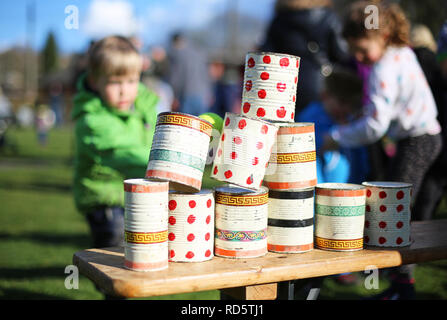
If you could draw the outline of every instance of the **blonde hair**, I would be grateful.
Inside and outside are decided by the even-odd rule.
[[[415,24],[411,30],[410,38],[411,40],[411,45],[416,48],[417,47],[424,47],[429,49],[433,52],[436,53],[437,49],[437,45],[433,36],[433,35],[428,27],[422,24]]]
[[[386,5],[381,3],[381,1],[376,0],[374,1],[359,1],[352,4],[344,22],[343,31],[343,36],[348,39],[354,39],[369,38],[381,36],[385,39],[387,45],[400,46],[400,47],[409,45],[410,41],[409,37],[410,29],[410,25],[402,9],[396,4],[392,4]],[[367,29],[365,26],[365,21],[367,17],[367,13],[365,13],[365,8],[370,5],[374,5],[377,6],[379,15],[379,25],[378,29]]]
[[[88,66],[87,64],[88,74],[94,79],[98,79],[98,77],[103,76],[109,77],[112,76],[118,76],[130,74],[135,72],[140,73],[142,66],[142,59],[138,51],[129,39],[121,36],[109,36],[93,44],[88,53]]]

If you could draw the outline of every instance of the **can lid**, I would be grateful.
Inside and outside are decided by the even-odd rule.
[[[171,190],[170,189],[169,194],[174,194],[177,196],[186,196],[203,195],[208,195],[213,193],[213,190],[209,189],[203,189],[198,192],[192,193],[184,192],[177,190]]]
[[[272,52],[262,52],[264,51],[259,52],[253,51],[249,51],[251,52],[247,52],[247,55],[270,55],[286,57],[290,57],[296,59],[302,59],[298,56],[288,54]]]
[[[229,184],[225,184],[227,185],[220,186],[215,188],[216,193],[217,193],[240,196],[250,196],[263,194],[268,193],[268,188],[263,186],[262,186],[256,191],[248,189],[243,188],[235,185]]]
[[[368,187],[387,188],[406,188],[414,186],[410,183],[402,182],[379,181],[366,181],[368,182],[363,182],[362,185]]]

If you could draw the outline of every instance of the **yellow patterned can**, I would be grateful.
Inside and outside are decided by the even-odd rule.
[[[124,266],[129,269],[136,271],[152,271],[164,269],[168,267],[168,195],[169,189],[168,182],[164,182],[150,181],[146,179],[129,179],[124,181],[125,201],[124,232]]]
[[[242,188],[226,185],[215,189],[215,219],[216,223],[215,238],[215,255],[228,258],[251,258],[263,256],[267,253],[267,231],[268,209],[268,189],[264,187],[255,192]]]
[[[315,189],[315,246],[320,249],[336,251],[354,251],[363,249],[363,236],[365,216],[365,196],[366,192],[365,187],[357,184],[337,183],[323,183],[317,185]]]
[[[274,147],[264,177],[264,185],[271,190],[299,190],[315,186],[317,183],[316,160],[315,132],[314,123],[274,123],[279,127]]]
[[[212,125],[208,122],[198,117],[188,114],[173,112],[165,112],[158,115],[157,122],[153,139],[146,174],[146,178],[171,181],[171,187],[179,191],[190,192],[195,192],[200,191],[204,168],[206,163],[210,138],[212,131]]]

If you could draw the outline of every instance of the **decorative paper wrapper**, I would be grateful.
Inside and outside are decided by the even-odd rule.
[[[269,212],[267,233],[268,251],[284,253],[297,253],[306,252],[313,249],[313,232],[314,226],[313,222],[314,212],[314,188],[310,188],[299,191],[279,191],[269,190]]]
[[[324,183],[316,185],[315,198],[315,216],[316,220],[315,225],[315,246],[321,249],[336,251],[353,251],[363,249],[363,235],[365,212],[365,196],[366,192],[365,187],[356,184],[334,183]]]
[[[366,187],[366,203],[364,240],[366,245],[382,247],[403,247],[411,244],[410,236],[411,230],[410,222],[411,218],[411,213],[410,209],[412,192],[412,184],[401,182],[364,182],[362,185]]]
[[[158,115],[157,122],[153,139],[146,174],[146,178],[152,178],[170,181],[173,188],[180,191],[192,192],[196,192],[200,190],[203,173],[207,157],[212,127],[210,123],[198,117],[186,114],[173,112],[165,112]]]
[[[268,52],[249,52],[246,56],[244,79],[244,84],[242,98],[242,114],[254,118],[259,118],[267,120],[287,122],[293,121],[294,117],[300,58],[295,56],[281,54]]]
[[[316,160],[315,133],[314,123],[274,123],[279,127],[275,143],[264,178],[264,185],[271,190],[297,190],[305,188],[314,187],[317,183]]]
[[[203,190],[198,193],[189,194],[171,191],[169,195],[168,243],[169,247],[169,260],[173,262],[199,262],[212,259],[214,247],[214,198],[213,191],[209,190]]]
[[[164,269],[168,267],[168,245],[167,240],[168,230],[168,182],[150,181],[146,179],[129,179],[124,181],[125,201],[124,232],[125,239],[124,250],[124,266],[129,269],[136,271],[154,271]]]
[[[263,256],[267,253],[267,231],[268,209],[268,189],[262,186],[259,192],[253,192],[249,190],[230,186],[222,186],[215,189],[215,197],[216,204],[215,208],[216,218],[215,249],[215,254],[222,257],[231,258],[251,258]]]
[[[259,190],[265,173],[266,168],[275,140],[278,129],[276,126],[261,120],[247,118],[247,117],[227,112],[225,117],[223,130],[219,142],[217,153],[214,159],[211,177],[217,180],[235,184],[242,187],[253,190]]]

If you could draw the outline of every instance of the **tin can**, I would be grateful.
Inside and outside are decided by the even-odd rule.
[[[136,271],[154,271],[164,269],[168,267],[168,244],[167,240],[168,230],[168,182],[161,182],[151,181],[144,179],[130,179],[124,180],[125,202],[124,231],[125,238],[124,249],[124,266],[129,269]]]
[[[225,117],[223,130],[219,142],[217,153],[214,159],[211,177],[217,180],[234,184],[252,190],[259,190],[261,186],[270,155],[275,141],[278,128],[270,123],[257,119],[253,119],[240,115],[227,112]]]
[[[190,194],[173,191],[169,192],[169,208],[168,231],[169,261],[176,262],[199,262],[212,259],[214,247],[214,198],[213,191],[204,189],[197,193]]]
[[[305,188],[314,187],[317,185],[316,155],[315,138],[315,130],[314,123],[274,123],[279,127],[275,144],[273,151],[270,157],[268,167],[265,174],[264,183],[270,190],[297,190]]]
[[[146,178],[150,178],[164,180],[168,180],[173,188],[180,191],[191,192],[196,192],[200,190],[203,173],[207,157],[212,129],[212,125],[208,122],[196,116],[181,113],[171,112],[165,112],[158,115],[157,122],[150,153],[146,174]]]
[[[267,231],[268,209],[268,189],[262,186],[259,191],[255,192],[229,185],[215,188],[215,194],[216,208],[215,255],[228,258],[251,258],[263,256],[267,253]]]
[[[366,245],[382,247],[403,247],[411,244],[410,234],[411,230],[410,222],[411,218],[411,210],[410,210],[412,190],[412,184],[401,182],[384,182],[377,181],[373,182],[364,182],[362,185],[366,187],[366,198],[364,240]]]
[[[354,251],[363,249],[363,235],[365,212],[365,196],[366,192],[365,187],[361,185],[342,183],[325,183],[316,185],[315,200],[315,216],[316,220],[315,227],[315,241],[316,247],[326,250],[339,251]]]
[[[273,252],[288,253],[300,253],[309,251],[313,249],[314,209],[314,188],[309,188],[298,191],[281,191],[269,190],[269,210],[267,236],[268,250]]]
[[[269,52],[249,52],[246,56],[243,91],[242,98],[242,114],[254,118],[259,118],[272,121],[287,122],[293,121],[295,112],[296,94],[297,90],[300,59],[299,57],[288,55]]]

